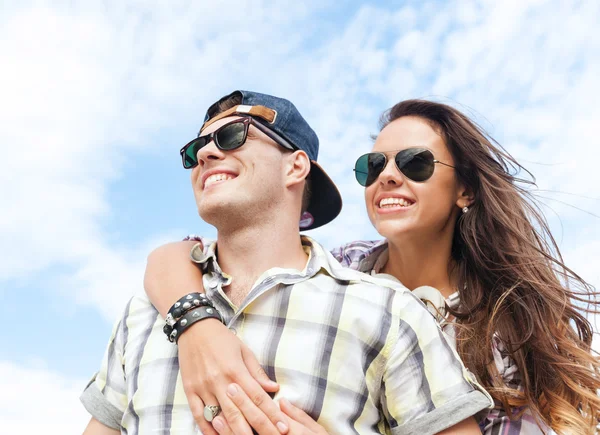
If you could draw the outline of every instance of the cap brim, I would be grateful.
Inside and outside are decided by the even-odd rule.
[[[311,198],[307,210],[312,216],[314,220],[312,224],[301,230],[309,230],[317,228],[330,222],[338,216],[342,208],[342,198],[336,186],[326,173],[316,161],[311,161],[311,169],[310,173],[311,185]]]

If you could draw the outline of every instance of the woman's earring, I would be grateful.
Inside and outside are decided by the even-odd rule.
[[[468,206],[466,206],[462,208],[462,213],[465,214],[469,211],[469,210]]]

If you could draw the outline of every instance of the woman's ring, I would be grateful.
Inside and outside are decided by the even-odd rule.
[[[221,411],[221,407],[217,405],[206,405],[204,408],[204,417],[208,422],[212,422],[212,421]]]

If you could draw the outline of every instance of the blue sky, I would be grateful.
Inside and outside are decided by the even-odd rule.
[[[4,207],[0,219],[0,314],[5,323],[0,361],[0,431],[4,433],[60,433],[81,431],[88,418],[76,397],[99,364],[111,326],[130,295],[141,288],[146,255],[156,246],[191,233],[214,235],[214,230],[198,218],[186,170],[181,169],[178,151],[197,131],[208,104],[235,89],[249,89],[283,96],[294,101],[321,137],[320,161],[343,192],[344,210],[335,222],[311,234],[330,247],[356,238],[376,238],[364,211],[361,189],[353,179],[352,166],[356,157],[369,150],[380,112],[404,98],[425,97],[452,104],[469,113],[537,177],[540,198],[568,264],[593,284],[600,287],[597,259],[600,248],[600,198],[599,142],[597,130],[600,65],[599,3],[572,1],[472,1],[456,2],[430,1],[357,2],[256,0],[220,2],[75,2],[65,1],[5,2],[0,8],[0,115],[0,199]]]

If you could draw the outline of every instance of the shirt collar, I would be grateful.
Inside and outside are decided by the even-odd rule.
[[[361,260],[358,266],[358,270],[365,273],[370,274],[374,271],[376,273],[380,273],[380,271],[387,262],[388,258],[388,242],[384,239],[379,242],[369,249],[369,251],[365,257]]]
[[[301,236],[303,245],[310,247],[310,255],[308,263],[308,269],[312,269],[314,274],[321,270],[325,272],[335,279],[342,281],[356,281],[357,279],[356,273],[350,269],[343,267],[333,256],[330,252],[312,238],[303,235]]]
[[[343,281],[356,281],[356,274],[352,271],[341,266],[337,260],[321,245],[313,239],[307,236],[301,235],[301,241],[303,246],[309,257],[305,268],[298,273],[298,278],[309,278],[317,274],[322,270],[335,279]],[[212,272],[225,279],[224,285],[228,285],[231,281],[232,277],[223,272],[220,267],[217,260],[217,242],[214,241],[203,248],[202,244],[198,243],[191,248],[190,257],[193,262],[199,265],[203,272]],[[289,269],[272,268],[270,274],[274,275],[281,271],[289,272]]]

